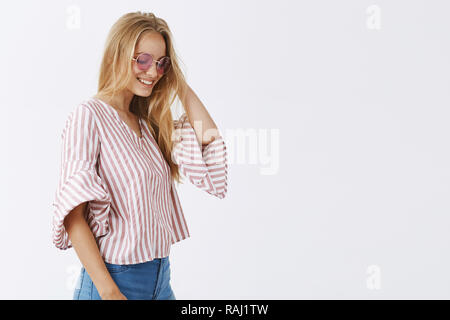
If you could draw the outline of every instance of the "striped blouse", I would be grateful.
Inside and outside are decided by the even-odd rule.
[[[141,138],[120,118],[116,109],[102,101],[92,97],[77,106],[69,115],[62,133],[61,168],[53,205],[52,234],[54,246],[63,250],[73,247],[63,224],[65,216],[81,203],[87,202],[85,218],[95,238],[104,261],[115,264],[136,264],[168,256],[171,245],[190,236],[188,228],[169,167],[145,120],[139,119]],[[201,146],[197,139],[195,132],[184,113],[179,120],[174,120],[174,128],[177,138],[172,155],[173,161],[179,165],[180,174],[197,187],[219,198],[224,198],[227,192],[227,152],[224,140],[221,135],[206,146]]]

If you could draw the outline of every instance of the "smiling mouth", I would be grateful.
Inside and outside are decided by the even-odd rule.
[[[146,86],[149,87],[153,86],[154,82],[155,81],[150,81],[138,78],[136,78],[137,80]]]

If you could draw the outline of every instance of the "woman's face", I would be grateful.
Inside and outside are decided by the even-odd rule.
[[[166,48],[164,39],[162,35],[156,32],[150,32],[141,37],[136,47],[133,58],[135,58],[141,53],[147,53],[152,55],[154,59],[151,66],[147,71],[143,71],[138,68],[136,61],[132,60],[132,68],[134,76],[127,85],[127,89],[137,96],[147,97],[150,96],[155,85],[163,75],[157,73],[155,60],[160,60],[164,55],[165,57]],[[139,79],[153,82],[151,85],[145,84]]]

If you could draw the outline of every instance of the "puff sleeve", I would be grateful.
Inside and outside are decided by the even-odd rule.
[[[52,235],[54,245],[58,248],[64,250],[73,247],[64,226],[64,219],[74,208],[87,201],[85,217],[95,238],[105,235],[109,232],[109,215],[111,199],[108,190],[96,171],[97,160],[100,150],[100,140],[93,113],[87,106],[80,104],[68,115],[62,134],[61,163],[59,179],[53,204]]]
[[[176,142],[172,153],[174,161],[179,167],[182,174],[193,184],[197,187],[221,199],[225,197],[227,190],[228,165],[226,145],[221,135],[205,146],[200,145],[196,136],[195,132],[188,119],[185,112],[179,119],[174,122],[175,136]]]

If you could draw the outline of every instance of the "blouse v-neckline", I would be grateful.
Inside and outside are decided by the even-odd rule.
[[[138,121],[140,133],[140,136],[121,118],[117,110],[109,104],[102,100],[95,97],[92,98],[107,106],[113,112],[115,116],[118,120],[120,124],[133,134],[136,139],[138,139],[138,141],[142,141],[144,138],[144,134],[142,118],[138,117]]]

